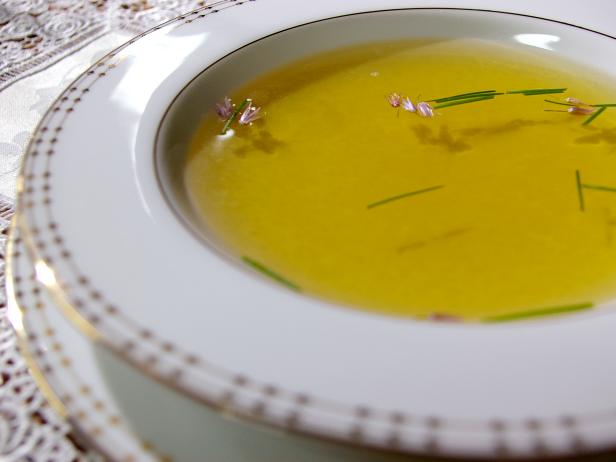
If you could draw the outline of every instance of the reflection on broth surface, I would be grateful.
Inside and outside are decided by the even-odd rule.
[[[237,104],[248,97],[267,114],[250,125],[233,124],[225,136],[219,136],[223,125],[213,109],[195,133],[185,171],[186,187],[195,209],[228,248],[252,267],[307,294],[378,313],[446,320],[504,320],[538,314],[584,309],[613,296],[616,291],[616,109],[607,109],[598,116],[599,108],[566,101],[571,96],[592,104],[616,102],[616,94],[607,78],[558,59],[545,51],[475,40],[379,42],[317,55],[274,71],[238,89],[231,97]],[[414,102],[429,101],[435,117],[421,117],[405,109],[405,100],[391,101],[394,92]],[[567,88],[553,93],[506,93],[511,90]],[[479,92],[472,102],[467,97],[433,101],[467,92]]]

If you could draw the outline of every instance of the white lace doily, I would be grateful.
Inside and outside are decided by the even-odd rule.
[[[0,5],[0,91],[18,79],[34,73],[59,60],[97,38],[111,31],[123,30],[137,34],[167,20],[205,4],[206,0],[1,0]]]
[[[0,0],[0,288],[4,287],[4,254],[8,228],[13,211],[14,182],[24,148],[34,127],[49,105],[69,82],[99,57],[129,38],[162,22],[203,5],[206,0]],[[0,462],[66,462],[100,460],[100,456],[87,452],[76,444],[70,433],[71,429],[51,409],[29,374],[27,367],[18,350],[16,338],[6,317],[5,293],[0,289]]]
[[[26,365],[19,352],[15,335],[10,327],[6,317],[6,298],[4,292],[0,292],[0,460],[10,462],[42,461],[57,462],[94,460],[97,456],[84,454],[70,439],[70,428],[57,417],[47,403],[30,376]],[[8,229],[13,211],[11,201],[4,197],[0,197],[0,284],[4,285],[4,253]]]

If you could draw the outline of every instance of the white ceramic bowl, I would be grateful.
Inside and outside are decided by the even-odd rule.
[[[463,2],[467,8],[430,8],[411,0],[302,1],[274,0],[224,0],[161,26],[108,55],[71,85],[46,115],[33,138],[24,164],[19,200],[22,213],[20,227],[39,281],[48,289],[54,301],[78,327],[144,373],[202,403],[262,424],[328,441],[395,452],[493,457],[506,453],[526,457],[602,450],[616,444],[616,406],[612,396],[616,375],[608,366],[616,359],[613,343],[616,314],[608,305],[589,315],[499,326],[466,325],[448,326],[378,316],[332,305],[284,290],[247,270],[219,247],[207,230],[196,227],[178,180],[187,137],[204,113],[229,90],[265,70],[313,52],[366,41],[406,37],[472,37],[518,43],[520,35],[552,39],[527,43],[546,55],[552,52],[616,77],[615,38],[584,28],[531,16],[558,11],[559,19],[593,18],[587,7],[548,2],[517,1],[514,14],[470,9],[485,7],[486,2]],[[426,5],[459,6],[460,2],[442,2]],[[122,375],[108,371],[110,383]]]

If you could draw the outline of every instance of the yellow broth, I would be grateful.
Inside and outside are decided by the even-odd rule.
[[[298,286],[303,293],[377,313],[424,318],[444,315],[470,320],[483,320],[539,310],[600,303],[616,293],[616,191],[593,189],[584,184],[616,188],[616,108],[608,110],[584,127],[585,116],[545,111],[567,109],[544,101],[576,97],[593,104],[616,102],[616,94],[609,79],[552,56],[546,51],[473,40],[377,42],[313,56],[259,77],[230,95],[236,104],[250,97],[267,115],[249,126],[234,125],[225,137],[218,136],[223,125],[213,110],[203,121],[192,139],[185,171],[186,191],[203,222],[234,255],[245,257]],[[568,87],[565,94],[528,96],[507,93],[491,100],[438,109],[434,118],[423,118],[388,104],[387,95],[398,91],[416,102],[473,91]],[[379,201],[416,191],[421,192],[387,202]]]

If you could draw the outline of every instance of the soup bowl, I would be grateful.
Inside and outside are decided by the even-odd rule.
[[[415,38],[449,40],[468,38],[526,46],[616,78],[615,38],[584,26],[595,16],[578,6],[522,1],[510,12],[488,11],[485,2],[439,2],[427,4],[401,0],[338,2],[291,2],[280,0],[222,0],[163,24],[110,53],[75,81],[53,105],[40,124],[27,151],[19,186],[19,229],[38,281],[49,291],[50,301],[94,343],[116,354],[92,352],[102,384],[131,425],[173,455],[179,454],[177,433],[191,428],[190,451],[177,460],[194,460],[209,435],[229,434],[228,422],[212,414],[211,409],[299,437],[262,434],[263,447],[278,444],[306,459],[317,447],[322,460],[395,460],[402,454],[487,458],[556,456],[602,451],[614,446],[616,403],[611,402],[616,376],[610,369],[616,349],[611,348],[616,317],[610,303],[584,314],[503,325],[441,324],[370,314],[290,291],[257,273],[232,254],[194,214],[182,178],[189,139],[202,119],[225,94],[260,74],[311,54],[368,42]],[[266,449],[258,454],[233,455],[234,460],[272,460]],[[572,24],[585,13],[587,23]],[[124,372],[127,363],[140,373]]]

